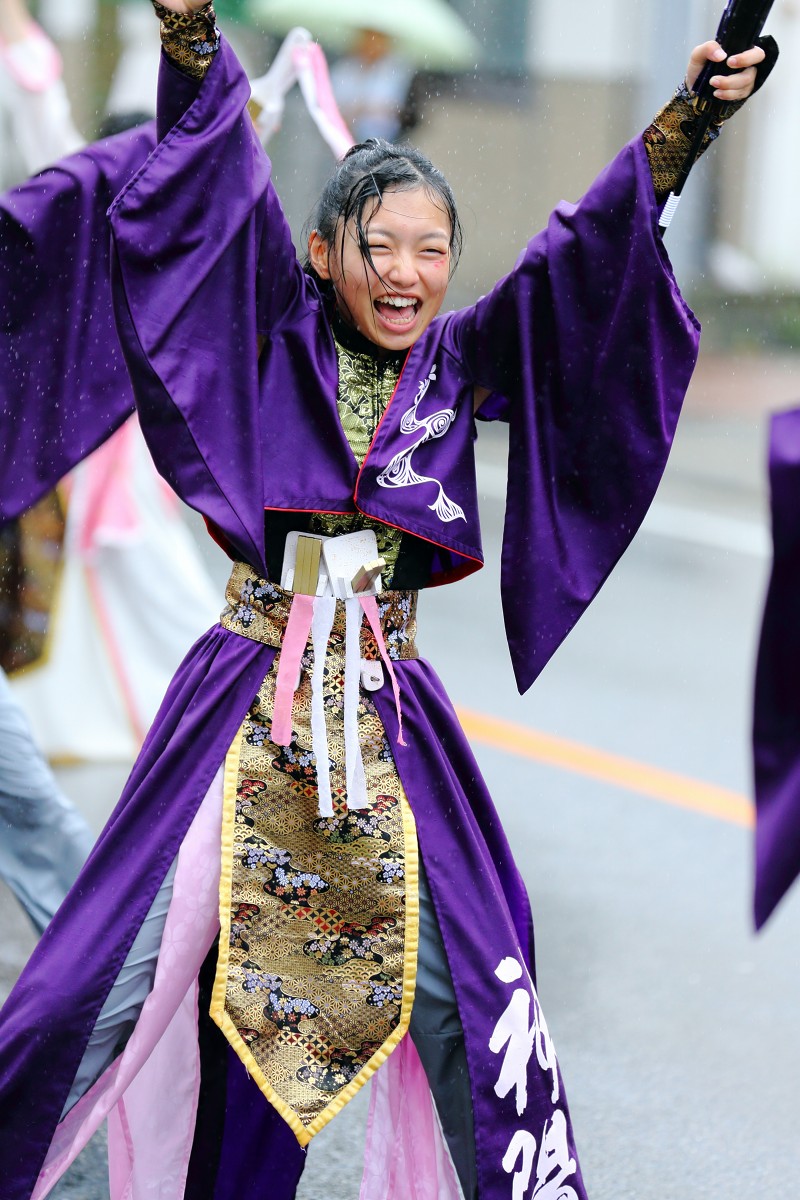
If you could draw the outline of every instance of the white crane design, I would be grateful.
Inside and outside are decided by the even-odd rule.
[[[428,506],[442,522],[447,523],[457,519],[467,520],[461,507],[447,496],[441,483],[435,478],[422,476],[415,472],[411,464],[412,456],[420,446],[433,439],[442,437],[454,421],[455,413],[453,409],[443,409],[427,417],[418,418],[417,411],[430,386],[437,379],[435,363],[427,378],[422,380],[412,406],[401,418],[400,427],[402,433],[407,435],[422,431],[413,445],[397,454],[377,477],[378,485],[387,488],[396,488],[431,482],[438,486],[439,494],[435,502]]]

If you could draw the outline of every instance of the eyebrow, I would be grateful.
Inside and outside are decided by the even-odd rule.
[[[445,230],[437,227],[420,234],[417,239],[418,241],[427,240],[431,238],[440,238],[449,244],[450,236]],[[375,236],[389,238],[396,236],[391,230],[383,227],[370,224],[366,232],[368,237]]]

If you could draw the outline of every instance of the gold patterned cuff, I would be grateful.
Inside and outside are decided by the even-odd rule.
[[[643,134],[643,139],[647,152],[657,198],[662,202],[674,188],[694,136],[699,115],[696,109],[696,96],[683,85],[668,104],[664,106]],[[727,104],[712,123],[704,137],[700,152],[700,156],[719,135],[722,123],[733,115],[744,101]]]
[[[167,8],[156,0],[152,0],[155,11],[161,22],[161,38],[162,46],[169,57],[184,73],[196,79],[202,80],[210,66],[219,47],[219,37],[213,3],[209,3],[193,14],[180,14]]]

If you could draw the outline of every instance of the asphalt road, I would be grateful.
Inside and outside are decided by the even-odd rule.
[[[455,587],[425,594],[420,611],[420,647],[439,670],[456,704],[496,722],[479,728],[476,750],[532,895],[537,932],[539,990],[560,1055],[588,1188],[593,1200],[751,1200],[755,1196],[791,1196],[800,1167],[795,1115],[800,1097],[800,1050],[795,1013],[800,980],[800,891],[790,897],[758,940],[752,935],[749,911],[751,832],[740,822],[694,810],[708,783],[741,795],[749,790],[748,739],[751,672],[767,563],[762,471],[763,429],[746,411],[721,413],[699,401],[683,425],[670,469],[651,518],[590,611],[526,698],[516,695],[502,632],[496,566],[501,518],[502,438],[491,430],[480,439],[487,570]],[[362,1094],[312,1145],[300,1200],[357,1200],[365,1098]],[[98,822],[116,794],[119,774],[83,768],[64,774],[64,785]],[[105,1200],[101,1145],[92,1146],[52,1195],[73,1200]],[[21,916],[0,896],[4,938],[0,953],[0,983],[7,986],[32,943]],[[526,730],[555,735],[567,744],[560,766],[548,765]],[[675,773],[665,799],[655,799],[647,771],[651,766]],[[619,764],[625,764],[627,785],[619,785]]]

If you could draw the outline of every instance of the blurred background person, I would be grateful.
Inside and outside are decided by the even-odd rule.
[[[415,71],[413,65],[394,49],[393,38],[377,29],[362,29],[357,32],[351,52],[336,63],[330,72],[333,88],[344,119],[351,129],[358,143],[372,137],[381,138],[394,142],[399,140],[417,123],[410,104]]]
[[[427,86],[434,76],[447,80],[449,76],[474,69],[484,55],[479,41],[456,10],[444,0],[407,0],[400,6],[377,5],[367,0],[342,0],[334,5],[325,0],[250,0],[254,18],[271,36],[282,37],[295,25],[305,26],[331,56],[339,56],[331,71],[333,89],[342,114],[357,142],[374,135],[398,142],[419,125],[423,103],[427,109]],[[308,196],[323,186],[329,171],[329,162],[309,136],[307,117],[296,101],[287,105],[282,137],[269,147],[276,183],[296,244],[301,244],[308,211]],[[444,118],[447,122],[453,99],[448,96]]]
[[[94,838],[85,820],[63,794],[32,737],[25,716],[12,694],[4,673],[0,669],[0,876],[14,893],[28,915],[37,933],[42,933],[69,890],[91,849]]]
[[[79,148],[84,140],[74,125],[69,101],[62,77],[61,58],[55,46],[30,17],[24,0],[0,0],[0,188],[7,187],[58,158]]]

